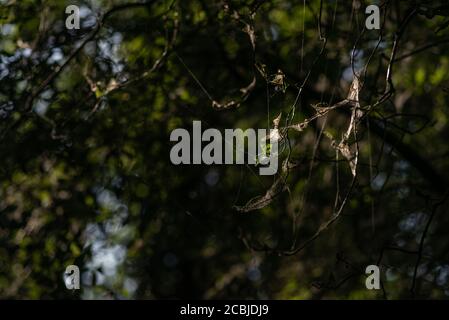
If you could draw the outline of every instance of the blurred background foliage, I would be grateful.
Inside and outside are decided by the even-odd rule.
[[[317,1],[258,0],[127,1],[76,1],[0,0],[0,298],[108,298],[117,299],[194,298],[351,299],[446,298],[449,294],[448,217],[446,199],[449,163],[448,130],[449,54],[448,6],[445,1]],[[191,130],[192,120],[201,120],[204,128],[267,128],[282,111],[282,123],[294,107],[293,123],[298,123],[315,114],[315,106],[331,105],[346,97],[355,72],[367,67],[359,102],[362,108],[372,104],[383,95],[393,43],[401,32],[391,71],[395,91],[383,102],[366,111],[358,126],[358,168],[354,183],[347,160],[335,151],[328,137],[341,138],[350,118],[346,110],[335,110],[311,123],[302,131],[288,131],[291,153],[284,149],[279,163],[291,163],[285,190],[264,208],[244,213],[235,210],[257,195],[264,195],[277,177],[258,176],[258,167],[238,165],[172,165],[170,161],[170,132],[179,126]],[[63,275],[66,265],[77,264],[82,272],[81,291],[66,290]],[[381,267],[382,290],[365,289],[365,266],[376,263]],[[381,9],[382,30],[364,30],[367,5],[376,3]],[[80,7],[80,30],[65,29],[65,7],[73,3]],[[308,241],[320,227],[335,216],[335,207],[347,200],[338,218],[312,241]],[[237,100],[231,108],[216,108]]]

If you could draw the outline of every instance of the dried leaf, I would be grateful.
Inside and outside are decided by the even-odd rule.
[[[358,74],[354,75],[354,78],[350,87],[349,94],[348,92],[347,100],[352,101],[358,103],[359,101],[359,93],[361,89],[361,85]]]
[[[295,130],[299,132],[302,132],[306,127],[307,129],[308,124],[305,122],[301,123],[300,123],[288,126],[288,127],[285,128],[290,129],[291,129]]]
[[[238,106],[241,104],[233,100],[230,101],[225,103],[220,103],[214,100],[213,102],[212,100],[212,107],[216,109],[222,110],[227,109],[240,107]]]
[[[346,141],[342,141],[337,147],[337,148],[343,156],[348,162],[351,170],[351,172],[354,177],[356,176],[357,158],[353,152],[351,152],[350,148]]]
[[[234,208],[239,212],[244,212],[244,213],[264,208],[268,205],[281,193],[287,189],[283,176],[281,175],[266,192],[265,195],[255,197],[250,200],[243,206],[235,206]]]
[[[344,138],[338,145],[337,143],[334,139],[332,135],[332,134],[327,131],[324,131],[324,135],[329,138],[332,142],[332,146],[342,154],[344,158],[348,161],[352,175],[355,177],[356,173],[357,163],[357,155],[352,152],[349,145],[348,144],[347,140]]]
[[[332,108],[327,105],[328,104],[323,103],[317,103],[319,104],[315,104],[310,105],[321,115],[322,114],[324,114]]]
[[[275,129],[278,129],[280,121],[282,116],[282,111],[273,121],[273,125]]]
[[[256,41],[254,29],[250,24],[246,24],[244,29],[242,30],[246,33],[247,33],[250,39],[251,44],[254,51],[256,45]]]
[[[246,87],[240,89],[241,95],[238,99],[223,103],[220,103],[214,100],[212,102],[212,107],[216,109],[222,110],[234,108],[238,108],[241,104],[241,103],[245,101],[256,86],[256,78],[254,75],[253,78],[250,84]]]
[[[270,82],[273,86],[274,85],[276,91],[281,91],[285,92],[287,86],[286,85],[285,78],[285,74],[279,69]]]

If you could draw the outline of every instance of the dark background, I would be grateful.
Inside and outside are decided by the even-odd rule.
[[[249,1],[58,1],[0,0],[0,297],[24,299],[75,298],[111,298],[354,299],[447,298],[449,280],[447,192],[449,159],[448,134],[449,6],[446,1],[289,1],[285,0]],[[267,128],[282,111],[280,127],[285,135],[278,165],[288,167],[274,176],[259,176],[256,166],[234,165],[172,165],[169,158],[171,130],[179,127],[190,129],[193,120],[201,120],[204,128]],[[66,290],[62,273],[69,264],[77,264],[82,272],[81,291]],[[366,290],[365,267],[372,264],[381,266],[382,289]],[[81,8],[81,29],[65,29],[65,7],[73,3]],[[365,9],[370,3],[380,6],[381,30],[365,29]],[[326,110],[348,96],[355,73],[360,81],[359,100]],[[301,131],[288,128],[306,122]]]

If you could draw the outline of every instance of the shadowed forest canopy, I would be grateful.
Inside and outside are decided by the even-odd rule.
[[[448,132],[449,106],[449,5],[447,1],[353,0],[191,0],[92,0],[86,1],[0,0],[0,298],[111,298],[116,299],[143,298],[360,299],[445,298],[449,297],[449,222],[448,205],[449,157]],[[260,176],[257,165],[172,165],[170,133],[177,128],[191,130],[193,121],[199,120],[205,128],[279,128],[279,170],[274,176]],[[64,269],[73,263],[81,268],[81,290],[67,290],[64,281]],[[381,290],[367,290],[365,285],[367,265],[380,266]],[[380,8],[380,29],[367,29],[365,8],[373,3]],[[66,6],[74,4],[80,8],[80,29],[66,29]]]

